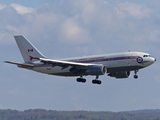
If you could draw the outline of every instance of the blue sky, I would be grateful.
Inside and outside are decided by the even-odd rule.
[[[5,0],[5,1],[0,0],[0,51],[1,49],[0,55],[1,67],[0,71],[1,75],[0,80],[0,109],[15,109],[20,110],[40,108],[50,110],[81,110],[104,111],[120,111],[146,109],[160,109],[160,95],[158,91],[160,91],[160,78],[159,71],[160,66],[159,59],[160,47],[159,49],[160,27],[160,6],[160,0],[155,0],[151,1],[147,0],[145,2],[137,0],[114,0],[110,1],[98,0],[51,0],[38,0],[32,1],[18,0],[13,2]],[[45,56],[55,59],[82,56],[102,54],[130,51],[139,51],[149,53],[157,59],[156,63],[149,67],[141,70],[138,73],[139,77],[136,81],[133,77],[134,73],[132,72],[131,78],[118,80],[105,75],[99,77],[102,81],[102,85],[93,85],[91,82],[94,76],[86,76],[87,82],[83,84],[76,82],[76,77],[60,77],[43,74],[18,68],[14,65],[6,64],[2,61],[8,60],[18,62],[23,62],[23,60],[13,37],[15,35],[23,35],[29,39]]]

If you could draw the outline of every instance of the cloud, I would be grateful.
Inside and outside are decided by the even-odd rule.
[[[30,13],[33,12],[34,9],[29,7],[27,7],[17,4],[11,4],[11,5],[17,12],[18,13],[23,15],[24,14]]]
[[[17,28],[9,25],[7,25],[6,28],[10,31],[17,32],[18,34],[19,30]]]
[[[29,40],[41,41],[41,43],[45,40],[49,41],[43,44],[50,43],[50,47],[54,46],[54,49],[58,50],[58,46],[64,45],[71,47],[71,45],[77,45],[73,48],[78,52],[83,52],[80,54],[86,55],[86,50],[78,50],[80,49],[87,48],[87,54],[106,53],[106,47],[108,52],[125,51],[129,49],[132,50],[141,50],[145,51],[146,47],[143,46],[143,42],[148,41],[153,42],[157,42],[159,37],[159,28],[153,22],[155,18],[152,8],[144,4],[140,4],[131,2],[108,2],[101,0],[97,1],[97,0],[78,1],[71,0],[67,1],[53,1],[47,2],[36,8],[32,8],[24,6],[18,4],[2,5],[6,7],[0,11],[0,15],[4,18],[0,20],[0,31],[4,39],[0,38],[0,42],[2,43],[7,41],[11,41],[11,36],[18,34],[22,34],[31,39]],[[88,43],[95,48],[91,50],[89,50],[93,48],[88,47]],[[113,46],[118,46],[117,49],[113,49],[112,45]],[[127,45],[121,44],[125,42],[126,43],[131,42]],[[152,24],[152,27],[149,26]],[[143,20],[143,22],[140,21]],[[64,51],[58,51],[63,52]]]
[[[152,9],[146,8],[143,4],[139,4],[128,2],[123,3],[118,4],[117,8],[116,6],[117,13],[118,11],[121,17],[126,17],[124,18],[128,17],[127,14],[136,18],[141,19],[146,18],[144,17],[149,17],[151,10]]]
[[[87,46],[88,43],[96,49],[90,50],[87,54],[107,53],[105,49],[107,47],[108,51],[112,52],[121,51],[125,51],[131,48],[140,50],[144,46],[137,46],[137,42],[142,43],[145,41],[151,41],[153,42],[158,41],[159,33],[158,27],[155,26],[149,27],[149,24],[151,24],[153,17],[152,11],[150,7],[144,4],[141,4],[129,2],[108,2],[101,0],[97,1],[97,0],[78,1],[70,0],[68,1],[53,1],[47,2],[36,8],[32,8],[23,6],[18,4],[3,5],[3,10],[0,11],[0,15],[4,18],[0,20],[1,29],[0,30],[1,34],[6,35],[6,32],[12,36],[16,34],[22,34],[36,41],[48,40],[54,47],[56,50],[61,44],[70,45],[80,45],[76,48],[72,48],[78,51],[81,47],[81,49],[88,47],[88,49],[92,49]],[[126,47],[117,47],[118,50],[113,50],[111,46],[124,46],[124,45],[120,43],[127,42],[129,40],[131,44],[128,44],[127,48]],[[2,39],[0,37],[0,42],[2,43],[8,40],[9,37]],[[82,54],[85,54],[82,49]],[[143,22],[140,21],[143,19]]]
[[[64,22],[61,26],[60,30],[60,34],[59,37],[60,35],[60,40],[62,41],[66,41],[66,42],[79,44],[83,43],[87,43],[91,41],[91,39],[89,35],[89,32],[80,26],[78,22],[77,24],[77,20],[73,18],[68,18],[68,19],[64,21]]]
[[[6,6],[7,5],[0,4],[0,10],[4,9]]]

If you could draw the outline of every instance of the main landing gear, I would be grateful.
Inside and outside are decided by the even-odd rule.
[[[92,83],[95,84],[100,84],[103,83],[99,80],[92,80]]]
[[[134,78],[137,79],[138,77],[137,73],[138,71],[139,70],[135,70],[134,73],[135,73]]]
[[[86,81],[86,79],[81,77],[79,78],[77,78],[77,82],[80,82],[85,83]]]
[[[99,76],[97,74],[96,79],[92,80],[92,83],[95,84],[99,84],[103,83],[99,80],[97,80]],[[86,81],[86,79],[81,76],[81,77],[76,79],[78,83],[79,82],[85,83]]]
[[[95,84],[100,84],[103,83],[99,80],[97,80],[99,76],[97,75],[96,74],[96,79],[92,80],[92,83]]]

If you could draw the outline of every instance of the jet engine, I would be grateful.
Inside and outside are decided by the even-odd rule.
[[[85,72],[85,75],[104,75],[107,71],[106,67],[104,66],[92,66],[88,68],[87,68]]]
[[[130,75],[130,71],[124,71],[126,72],[120,72],[110,73],[107,75],[111,77],[122,78],[128,78]]]

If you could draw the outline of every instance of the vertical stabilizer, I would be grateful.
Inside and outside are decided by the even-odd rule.
[[[33,44],[32,46],[32,42],[31,44],[24,36],[20,35],[16,36],[14,36],[15,39],[20,51],[23,58],[25,62],[30,62],[35,59],[33,59],[34,57],[41,58],[45,58],[45,56],[39,52],[36,48],[36,46],[35,48]]]

